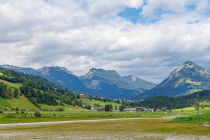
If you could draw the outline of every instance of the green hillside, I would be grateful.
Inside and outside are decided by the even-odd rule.
[[[8,99],[7,99],[0,97],[0,110],[5,110],[9,111],[14,110],[17,108],[20,110],[33,111],[39,110],[38,108],[25,97],[23,96],[19,96],[18,98]]]
[[[23,85],[20,83],[13,83],[3,80],[0,79],[0,83],[2,83],[6,85],[7,85],[8,88],[18,88],[18,89]]]
[[[40,109],[37,107],[30,101],[24,96],[20,96],[17,98],[13,98],[7,99],[0,97],[0,110],[9,110],[7,111],[15,110],[17,107],[20,110],[32,111],[36,111]],[[77,106],[67,105],[62,105],[64,106],[58,105],[51,105],[41,104],[39,105],[41,110],[52,111],[58,111],[60,109],[64,109],[64,111],[83,111],[86,110],[82,108]],[[14,88],[21,89],[19,88],[23,85],[20,83],[13,83],[3,80],[0,79],[0,83],[6,84],[8,88]],[[3,73],[0,73],[0,75],[3,75]]]
[[[0,110],[5,110],[9,111],[14,110],[17,108],[20,110],[35,111],[37,110],[56,111],[60,110],[65,111],[84,111],[84,109],[78,106],[82,106],[82,102],[79,100],[79,96],[70,91],[66,89],[56,85],[43,78],[37,76],[29,75],[2,68],[0,68]]]
[[[115,108],[119,108],[120,104],[115,103],[111,101],[104,101],[84,99],[82,100],[79,95],[59,86],[56,85],[43,78],[37,76],[29,75],[2,68],[0,68],[0,110],[10,110],[8,111],[15,110],[16,107],[20,110],[34,111],[38,110],[45,111],[65,111],[69,112],[74,111],[85,111],[88,109],[83,109],[84,105],[104,106],[110,104]]]
[[[61,111],[70,112],[85,111],[87,110],[78,106],[66,105],[62,105],[64,106],[58,105],[56,106],[52,105],[40,104],[40,109],[44,111]]]
[[[187,95],[183,96],[171,97],[165,96],[161,96],[151,97],[144,100],[133,103],[134,104],[137,106],[140,106],[148,108],[160,109],[164,108],[169,109],[175,109],[180,108],[191,107],[196,104],[200,102],[209,101],[210,99],[210,91],[208,90],[203,90],[205,91],[200,91]]]

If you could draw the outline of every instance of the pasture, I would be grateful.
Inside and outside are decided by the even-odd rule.
[[[58,139],[63,140],[74,139],[72,140],[83,139],[85,140],[90,139],[96,140],[100,139],[109,140],[111,139],[116,140],[124,139],[129,140],[137,139],[146,140],[160,140],[164,139],[169,140],[174,139],[172,140],[189,139],[193,140],[200,139],[208,139],[210,136],[210,129],[200,126],[192,124],[172,123],[168,120],[161,120],[149,119],[147,120],[131,120],[111,121],[89,122],[81,122],[65,124],[57,124],[33,126],[16,126],[12,127],[0,128],[0,134],[1,140],[9,140],[13,139],[17,140],[48,139]]]
[[[101,106],[109,105],[109,104],[113,106],[115,109],[115,107],[119,107],[120,105],[120,104],[112,102],[105,102],[97,100],[83,99],[82,98],[82,102],[90,105]]]
[[[75,120],[84,120],[93,119],[91,120],[98,119],[103,119],[124,118],[166,118],[183,117],[196,116],[197,114],[196,110],[193,108],[183,108],[185,109],[173,110],[170,112],[102,112],[83,110],[85,111],[73,111],[75,112],[69,111],[40,111],[41,115],[40,117],[37,117],[33,114],[36,112],[22,112],[24,113],[12,111],[5,112],[2,114],[0,114],[0,123],[10,123],[31,122],[43,122],[54,121]],[[210,112],[210,108],[207,108],[202,110],[201,109],[200,114],[201,116],[209,113]]]

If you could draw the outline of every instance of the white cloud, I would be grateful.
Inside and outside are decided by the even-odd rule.
[[[141,7],[144,3],[144,1],[142,0],[122,0],[125,4],[125,5],[129,7],[136,8]]]
[[[205,7],[200,4],[195,12],[185,12],[184,7],[185,1],[180,2],[161,0],[149,1],[148,5],[144,6],[142,14],[149,15],[153,14],[155,7],[164,6],[183,13],[180,15],[164,15],[159,22],[147,25],[133,24],[116,15],[126,7],[141,7],[144,1],[136,0],[102,0],[98,1],[94,0],[63,0],[59,1],[53,0],[34,1],[26,0],[19,1],[5,0],[0,0],[0,47],[1,51],[0,60],[1,65],[5,63],[22,66],[28,66],[39,67],[45,65],[55,65],[64,66],[68,68],[76,74],[83,74],[93,67],[100,67],[108,69],[116,69],[122,74],[132,74],[140,76],[147,80],[160,81],[176,66],[186,60],[192,60],[201,64],[205,64],[209,61],[210,45],[209,39],[210,35],[210,20],[208,17],[204,18],[199,14]],[[193,21],[199,19],[199,22],[195,24],[187,24],[187,21]]]
[[[159,8],[166,8],[175,12],[182,12],[186,9],[185,8],[186,3],[190,0],[183,0],[180,2],[178,2],[174,0],[171,1],[167,0],[148,0],[148,2],[143,8],[143,10],[142,15],[145,16],[152,16],[154,14],[155,10],[157,10]]]

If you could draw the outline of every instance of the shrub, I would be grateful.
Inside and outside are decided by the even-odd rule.
[[[16,114],[7,114],[6,113],[5,118],[16,118],[17,117]]]
[[[58,111],[63,112],[64,110],[64,108],[59,108],[55,110]]]
[[[21,114],[23,114],[27,112],[25,110],[21,110]]]
[[[40,118],[42,116],[40,112],[35,112],[34,115],[36,118]]]
[[[5,110],[6,111],[12,110],[11,109],[7,107],[3,109]]]
[[[109,104],[110,105],[105,105],[105,111],[107,112],[111,112],[113,110],[113,106]]]
[[[126,107],[123,103],[122,106],[121,104],[119,108],[120,112],[123,112]]]

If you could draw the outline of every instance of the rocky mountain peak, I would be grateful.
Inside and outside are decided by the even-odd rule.
[[[89,72],[83,77],[90,78],[91,78],[95,76],[105,78],[106,76],[106,78],[110,77],[115,78],[120,78],[120,76],[116,71],[112,70],[106,70],[99,68],[100,69],[94,68],[90,69]]]
[[[190,78],[205,78],[205,79],[209,78],[209,72],[208,72],[203,68],[197,65],[191,61],[186,61],[188,62],[185,62],[180,66],[170,73],[170,79],[175,78],[181,78],[185,77]]]
[[[49,75],[51,71],[52,73],[52,71],[55,72],[63,72],[73,75],[73,73],[65,68],[65,67],[54,66],[50,67],[45,66],[37,70],[39,71],[39,72],[45,75]]]

